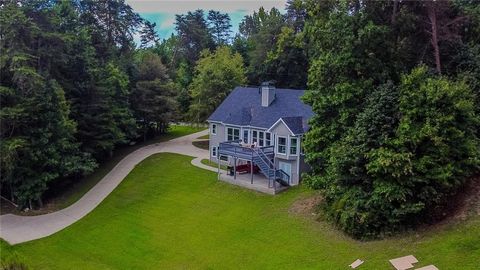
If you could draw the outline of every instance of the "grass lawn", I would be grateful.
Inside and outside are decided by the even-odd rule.
[[[392,269],[387,259],[413,254],[420,260],[416,267],[434,264],[440,269],[478,269],[480,254],[480,216],[472,217],[460,224],[446,225],[408,235],[380,241],[366,242],[355,241],[338,232],[327,223],[314,220],[310,215],[291,213],[291,206],[297,201],[314,195],[311,191],[301,188],[294,188],[275,196],[265,195],[218,181],[215,173],[194,167],[190,163],[192,157],[164,153],[153,156],[140,163],[114,191],[93,211],[77,223],[49,237],[14,246],[1,242],[2,259],[17,253],[19,258],[35,269],[329,269],[348,269],[348,264],[359,258],[366,261],[359,269]]]
[[[192,143],[195,147],[206,150],[209,150],[209,140],[202,140],[200,141],[193,141]]]
[[[198,139],[209,139],[209,134],[205,135],[204,135],[197,138]]]
[[[211,167],[218,168],[218,164],[215,162],[211,161],[208,159],[202,159],[201,162],[203,164]],[[227,170],[227,166],[225,165],[220,165],[220,169],[225,170]]]
[[[2,201],[1,214],[8,213],[14,213],[18,215],[36,215],[43,214],[68,207],[79,199],[94,186],[119,162],[126,156],[132,152],[142,147],[147,145],[165,141],[197,132],[206,129],[203,127],[196,127],[184,125],[172,125],[167,133],[147,141],[130,146],[124,146],[120,147],[114,151],[114,155],[106,161],[100,164],[98,168],[91,174],[67,186],[56,188],[58,189],[52,197],[46,201],[45,207],[38,210],[30,211],[26,213],[13,208],[9,204]]]

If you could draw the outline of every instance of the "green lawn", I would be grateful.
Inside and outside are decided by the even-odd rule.
[[[198,139],[209,139],[209,134],[205,135],[204,135],[197,138]]]
[[[23,215],[36,215],[43,214],[65,208],[77,201],[79,199],[94,186],[119,162],[126,156],[132,152],[142,147],[147,145],[165,141],[197,132],[206,129],[203,127],[198,127],[183,125],[172,125],[167,133],[157,136],[157,137],[135,145],[129,146],[122,146],[115,150],[113,156],[105,162],[101,163],[97,169],[91,174],[67,186],[57,188],[56,195],[49,199],[43,209],[33,211],[25,212],[18,211],[10,206],[0,208],[1,214],[13,212],[12,213]]]
[[[211,161],[208,159],[202,159],[201,162],[203,164],[211,167],[218,168],[218,164],[215,162]],[[227,166],[225,165],[220,165],[220,169],[225,170],[227,170]]]
[[[195,147],[206,150],[209,150],[209,140],[201,140],[199,141],[193,141],[192,143]]]
[[[192,157],[163,153],[150,157],[137,166],[121,184],[92,212],[75,224],[50,237],[11,247],[4,243],[0,244],[3,258],[15,253],[34,269],[346,269],[358,257],[366,261],[359,269],[391,269],[388,259],[411,254],[415,255],[420,262],[417,266],[434,264],[440,269],[478,269],[480,254],[480,217],[473,217],[461,224],[442,226],[422,232],[380,241],[358,242],[343,235],[326,223],[307,216],[290,212],[291,206],[295,201],[312,196],[313,192],[300,188],[294,188],[275,196],[261,194],[217,181],[215,173],[194,167],[190,163]]]

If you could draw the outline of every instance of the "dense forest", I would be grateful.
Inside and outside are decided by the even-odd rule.
[[[475,1],[433,1],[287,0],[285,11],[261,9],[243,18],[234,36],[229,15],[216,11],[196,10],[175,16],[175,33],[168,37],[159,37],[155,30],[156,24],[143,19],[122,0],[89,1],[31,0],[8,0],[0,2],[1,189],[2,195],[25,207],[41,207],[43,196],[52,184],[89,174],[119,146],[146,140],[166,131],[172,121],[203,122],[236,85],[258,85],[264,81],[274,81],[277,87],[309,90],[303,100],[316,112],[304,141],[306,159],[313,169],[305,178],[304,184],[323,192],[325,215],[340,228],[355,237],[376,237],[432,220],[480,168],[480,5]]]

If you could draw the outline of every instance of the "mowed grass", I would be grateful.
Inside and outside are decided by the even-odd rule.
[[[392,269],[387,259],[413,254],[421,261],[417,266],[433,264],[440,269],[479,269],[480,247],[480,218],[473,217],[463,223],[442,226],[420,233],[380,241],[362,242],[353,240],[334,229],[327,223],[291,211],[291,207],[295,202],[312,196],[314,192],[301,188],[294,188],[275,196],[266,195],[217,181],[215,173],[194,167],[190,163],[192,157],[163,153],[149,157],[137,166],[120,185],[92,212],[83,219],[62,231],[46,238],[14,246],[1,243],[2,258],[15,254],[34,269],[348,269],[348,264],[359,258],[366,261],[360,269]]]
[[[218,163],[211,161],[208,159],[202,159],[201,162],[203,164],[211,167],[218,168]],[[227,170],[227,166],[222,164],[220,165],[220,169],[225,170]]]

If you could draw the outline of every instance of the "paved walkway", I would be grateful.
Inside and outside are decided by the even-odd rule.
[[[33,216],[20,216],[9,214],[0,216],[0,237],[11,244],[17,244],[45,237],[55,233],[67,227],[80,219],[89,213],[113,191],[136,165],[146,158],[156,153],[167,152],[176,153],[196,157],[192,160],[192,164],[198,167],[216,172],[215,168],[200,163],[201,159],[209,159],[209,151],[192,146],[192,141],[201,136],[208,134],[208,130],[195,133],[168,141],[143,147],[133,152],[120,161],[102,180],[75,203],[68,207],[59,211],[43,215]]]

